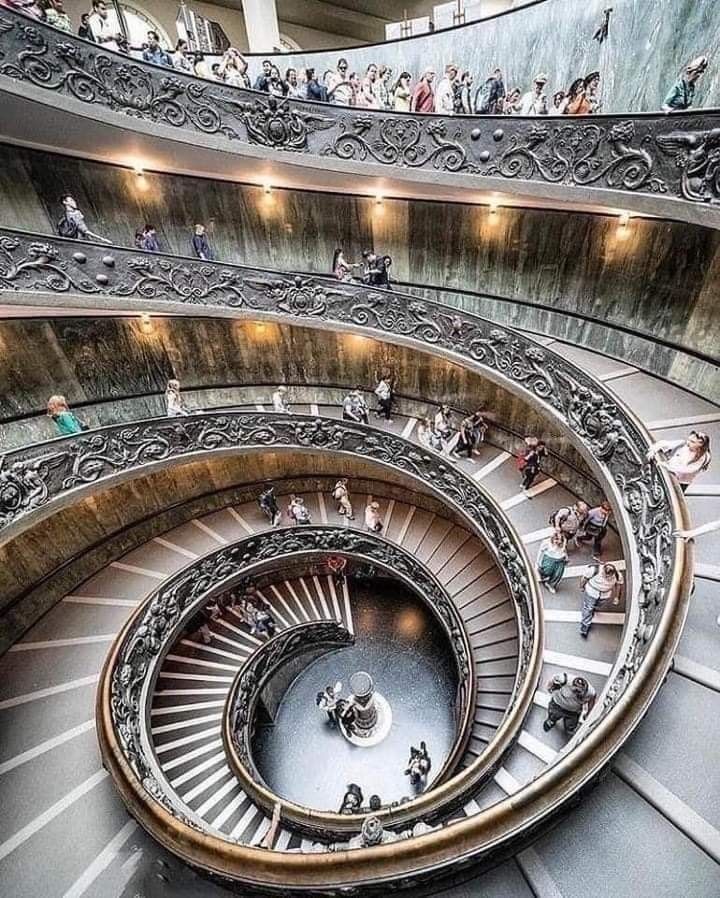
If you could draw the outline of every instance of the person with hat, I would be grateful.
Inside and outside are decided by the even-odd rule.
[[[368,408],[360,389],[356,388],[347,395],[343,401],[342,408],[342,415],[343,419],[360,423],[369,424],[369,419]]]
[[[589,713],[596,700],[596,691],[585,678],[579,676],[570,681],[567,672],[554,676],[548,685],[550,696],[548,707],[548,715],[543,724],[544,731],[549,731],[562,719],[567,735],[571,735],[577,730],[581,715]]]
[[[288,515],[296,524],[303,525],[307,525],[311,523],[311,517],[308,508],[304,505],[304,498],[293,495],[292,493],[288,507]]]
[[[706,56],[699,56],[688,63],[666,97],[662,105],[662,112],[671,113],[686,110],[692,105],[695,93],[697,81],[707,68],[708,60]]]
[[[547,115],[549,111],[548,106],[548,100],[545,92],[545,88],[548,78],[546,74],[542,73],[537,75],[534,80],[532,89],[523,95],[520,104],[519,114],[524,115]]]

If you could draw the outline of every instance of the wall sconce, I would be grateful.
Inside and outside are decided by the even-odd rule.
[[[265,183],[263,186],[264,194],[267,196],[271,195],[272,191],[272,185],[269,183]]]
[[[378,207],[383,205],[383,198],[382,194],[377,193],[375,197],[375,203]]]
[[[154,331],[154,326],[149,313],[143,312],[140,317],[140,329],[143,334],[150,334]]]
[[[133,165],[133,170],[136,176],[139,177],[143,177],[144,175],[144,170],[142,166],[140,165]]]
[[[489,205],[489,212],[491,216],[493,216],[497,215],[499,207],[498,203],[492,201]]]
[[[630,212],[622,212],[619,217],[619,226],[622,228],[627,228],[630,220]]]

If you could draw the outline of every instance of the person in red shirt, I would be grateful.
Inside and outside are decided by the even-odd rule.
[[[432,84],[436,73],[431,69],[425,71],[413,91],[411,99],[410,111],[420,113],[432,113],[434,110],[434,94]]]

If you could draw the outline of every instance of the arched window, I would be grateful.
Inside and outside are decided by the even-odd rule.
[[[167,48],[174,46],[174,41],[171,41],[167,33],[157,21],[135,6],[129,4],[121,3],[119,4],[124,20],[128,41],[131,47],[142,47],[147,41],[147,32],[151,30],[156,31],[160,38],[160,43]]]

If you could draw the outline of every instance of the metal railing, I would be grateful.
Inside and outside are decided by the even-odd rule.
[[[457,733],[431,791],[412,801],[380,812],[386,823],[395,826],[463,804],[484,784],[514,741],[536,684],[536,671],[520,663],[503,719],[484,754],[464,770],[455,772],[470,737],[476,691],[471,646],[460,613],[436,577],[414,556],[382,537],[348,528],[315,525],[298,528],[286,528],[248,537],[192,563],[153,592],[126,625],[113,650],[114,661],[105,668],[99,690],[108,692],[110,713],[102,737],[113,773],[112,758],[119,750],[134,773],[135,783],[180,821],[209,829],[179,797],[164,775],[155,755],[149,723],[153,693],[162,662],[190,621],[218,594],[240,578],[271,574],[281,563],[283,569],[332,554],[372,567],[396,579],[420,597],[438,621],[452,649],[458,684]],[[260,675],[258,665],[265,665],[269,653],[273,665],[287,656],[286,639],[293,646],[306,644],[298,626],[284,631],[257,650],[238,671],[226,701],[224,731],[226,753],[244,792],[270,816],[279,800],[284,823],[308,836],[328,842],[359,831],[363,820],[311,809],[280,798],[263,783],[252,761],[252,727],[255,705],[269,670]],[[518,633],[518,657],[534,653],[534,646],[523,643],[543,630],[540,618],[528,630]],[[98,721],[101,729],[105,724],[104,710]]]
[[[602,383],[561,356],[521,333],[442,304],[335,280],[170,257],[4,231],[0,237],[0,282],[6,302],[52,304],[58,296],[72,297],[73,306],[226,315],[347,331],[413,347],[477,371],[524,397],[565,427],[613,504],[627,564],[627,616],[621,651],[590,719],[551,767],[512,797],[467,820],[409,843],[354,852],[350,863],[338,855],[315,867],[279,856],[271,874],[249,848],[228,850],[213,858],[199,847],[188,848],[183,857],[219,873],[231,866],[249,882],[261,867],[267,881],[289,887],[293,880],[315,888],[410,874],[421,877],[446,865],[486,854],[555,811],[602,767],[637,725],[666,674],[686,612],[692,569],[691,550],[672,537],[673,530],[685,525],[685,507],[671,478],[646,455],[651,439],[642,424]],[[148,422],[125,428],[126,436],[116,443],[121,428],[105,428],[90,434],[7,453],[1,465],[0,520],[8,534],[23,521],[31,522],[58,498],[129,467],[172,462],[194,452],[243,447],[233,431],[235,416],[225,415],[221,426],[208,415],[171,422]],[[298,417],[294,423],[278,422],[283,435],[296,424],[305,447],[354,451],[361,444],[377,460],[393,462],[404,456],[394,437],[335,439],[341,426]],[[468,511],[467,499],[451,464],[433,459],[432,488]],[[276,444],[274,416],[237,416],[269,440],[267,446]],[[519,566],[510,576],[512,590],[528,575]],[[408,471],[426,457],[414,446]]]
[[[576,197],[606,192],[605,200],[638,197],[671,201],[663,206],[671,216],[678,203],[705,204],[720,201],[715,159],[720,112],[713,110],[674,114],[643,114],[582,117],[457,116],[418,115],[341,107],[298,100],[287,100],[194,77],[183,72],[129,58],[5,9],[0,13],[0,89],[100,118],[108,114],[131,129],[143,121],[154,134],[181,135],[199,145],[241,146],[314,158],[321,165],[368,163],[380,168],[448,175],[465,175],[472,179],[561,187]]]

